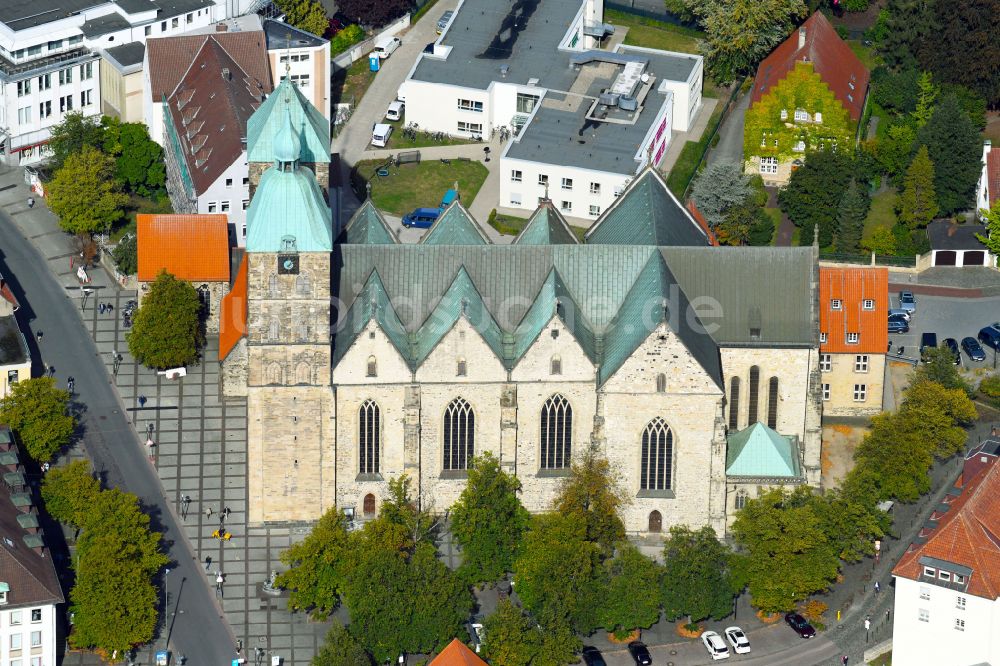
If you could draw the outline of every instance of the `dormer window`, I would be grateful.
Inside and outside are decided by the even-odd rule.
[[[842,301],[839,299],[831,299],[830,306],[832,310],[842,310]]]
[[[937,571],[934,567],[926,567],[925,565],[923,572],[925,576],[932,577],[936,577]]]
[[[961,574],[955,574],[953,575],[953,579],[955,583],[960,584],[964,584],[965,582],[965,576]]]
[[[951,580],[951,573],[946,571],[940,571],[939,574],[939,579],[946,582],[950,582]]]
[[[795,111],[794,118],[795,122],[810,122],[810,116],[808,112],[803,109],[796,109]]]

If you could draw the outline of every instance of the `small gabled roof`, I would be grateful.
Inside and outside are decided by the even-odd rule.
[[[949,220],[937,220],[930,223],[925,230],[932,250],[985,250],[985,245],[978,239],[977,235],[988,236],[986,226],[979,224],[966,224],[958,225]]]
[[[631,287],[604,336],[599,383],[604,384],[624,363],[660,324],[666,324],[676,335],[715,384],[722,388],[722,378],[718,347],[699,320],[691,323],[689,315],[696,316],[687,298],[661,256],[658,252],[651,256]]]
[[[555,268],[553,268],[542,285],[536,298],[514,331],[514,348],[513,361],[515,365],[532,345],[554,316],[558,316],[570,331],[580,346],[591,361],[597,363],[594,333],[582,310],[577,304]]]
[[[153,281],[161,271],[165,270],[179,279],[187,281],[222,282],[228,283],[230,279],[230,250],[227,215],[223,214],[138,214],[137,219],[137,229],[138,281],[143,282]]]
[[[443,211],[419,243],[423,245],[491,245],[490,241],[479,225],[460,202],[456,200]]]
[[[504,358],[503,347],[503,333],[487,307],[481,295],[463,265],[436,306],[415,334],[414,353],[413,357],[414,367],[419,367],[441,340],[454,326],[461,316],[467,318],[502,363]]]
[[[330,140],[329,123],[319,110],[302,94],[297,85],[293,84],[289,78],[284,78],[247,121],[247,158],[249,162],[261,162],[270,163],[274,158],[273,142],[284,125],[286,114],[290,117],[293,129],[301,144],[300,159],[308,163],[330,163]]]
[[[222,298],[221,305],[219,343],[219,361],[224,360],[237,344],[247,334],[248,262],[244,254],[239,265],[236,278],[229,292]]]
[[[530,218],[525,226],[513,241],[514,245],[538,245],[579,244],[577,238],[563,217],[550,202],[545,202],[539,206]]]
[[[654,168],[646,168],[625,190],[586,234],[585,239],[588,244],[613,244],[669,246],[706,246],[711,245],[708,235],[668,188],[666,183]]]
[[[389,225],[382,214],[372,203],[370,199],[366,199],[350,219],[340,237],[338,242],[349,244],[398,244],[398,238]]]
[[[760,422],[727,436],[727,449],[726,476],[766,477],[773,478],[800,478],[802,474],[796,447],[790,438],[781,435]]]
[[[409,364],[412,355],[407,334],[403,325],[396,313],[377,270],[372,270],[362,290],[357,296],[341,322],[338,322],[334,343],[332,367],[335,367],[359,335],[373,319],[393,344],[405,361]]]
[[[456,638],[430,662],[429,666],[487,666],[486,662],[479,657],[468,647]]]
[[[989,152],[984,156],[985,168],[985,182],[980,182],[980,188],[985,187],[988,195],[988,201],[991,208],[1000,200],[1000,145],[995,151],[991,145]]]

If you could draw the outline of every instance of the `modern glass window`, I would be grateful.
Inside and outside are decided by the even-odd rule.
[[[41,646],[41,631],[32,631],[30,634],[30,641],[31,647],[37,647]]]
[[[539,96],[518,93],[516,97],[516,112],[520,114],[530,114],[533,110],[539,99]]]
[[[93,76],[93,62],[89,62],[80,65],[80,80],[90,80]]]
[[[179,26],[179,17],[175,17],[171,19],[171,27],[174,28],[178,28]]]
[[[62,48],[63,44],[62,40],[48,41],[47,47],[48,51],[54,51]]]
[[[233,185],[233,178],[226,178],[225,181],[225,186],[230,189]]]
[[[810,114],[803,109],[796,109],[794,114],[794,118],[796,122],[809,122],[811,119]]]
[[[760,157],[760,170],[761,174],[777,174],[778,162],[776,157]]]
[[[73,78],[72,74],[73,72],[72,68],[67,68],[59,71],[59,84],[62,85],[72,83]]]
[[[939,571],[939,579],[946,582],[950,582],[951,578],[951,576],[950,572],[943,571]]]
[[[570,467],[572,448],[572,407],[564,396],[557,394],[550,397],[543,405],[540,417],[540,456],[542,469],[561,469]]]
[[[166,21],[162,21],[160,25],[161,32],[165,32],[167,28],[167,23]]]
[[[863,384],[855,384],[853,394],[853,400],[857,402],[864,402],[867,398],[867,386]]]
[[[20,625],[22,622],[22,610],[14,610],[10,612],[9,621],[12,626]]]
[[[786,121],[788,117],[788,113],[786,109],[781,109],[780,114],[780,119],[784,121],[785,119]]]
[[[225,200],[221,202],[221,209],[220,207],[221,212],[229,212],[230,210],[231,203],[229,200]]]
[[[42,612],[41,608],[31,609],[31,623],[38,623],[42,621]]]
[[[863,299],[863,310],[874,310],[874,299]]]
[[[827,353],[820,353],[820,368],[821,372],[830,372],[832,369],[832,355]]]
[[[12,634],[10,637],[10,650],[20,650],[22,646],[22,634]]]
[[[462,398],[456,398],[447,406],[444,416],[443,466],[444,470],[466,470],[475,453],[475,417],[474,412],[470,404]]]
[[[482,133],[482,123],[471,123],[460,121],[458,121],[457,126],[457,131],[465,133],[480,134]]]
[[[937,570],[935,568],[929,567],[924,567],[923,575],[926,576],[933,577],[931,578],[936,577]]]
[[[42,119],[50,117],[52,113],[52,104],[50,100],[48,100],[39,104],[39,118]]]
[[[207,212],[210,213],[216,213],[218,204],[214,201],[210,201],[207,205]]]
[[[80,106],[83,107],[89,106],[92,102],[92,90],[85,90],[80,92]]]
[[[640,490],[669,490],[672,486],[672,471],[673,437],[672,432],[663,419],[658,417],[647,425],[642,434],[641,443],[640,476]]]
[[[778,377],[771,377],[769,381],[768,394],[767,421],[767,426],[773,430],[777,428],[777,412],[778,404],[779,382]]]
[[[827,333],[820,332],[820,341],[821,345],[826,343],[828,338]]]
[[[51,88],[51,73],[47,73],[42,75],[38,77],[38,84],[39,90],[47,90]]]
[[[960,618],[955,618],[955,624],[954,628],[958,631],[963,631],[964,633],[965,627],[965,620]]]
[[[601,191],[601,187],[600,183],[594,182],[590,182],[589,188],[590,194],[599,195]]]
[[[144,29],[144,35],[146,36],[150,36],[152,31],[151,26],[152,25],[146,25]]]
[[[794,144],[793,149],[794,152],[805,152],[805,144],[804,140],[799,140]]]
[[[930,600],[930,588],[926,586],[920,586],[919,591],[919,598],[922,600]]]
[[[564,190],[573,190],[573,178],[561,178],[561,188]]]
[[[21,97],[31,93],[31,82],[30,78],[25,80],[17,82],[17,96]]]
[[[863,373],[867,373],[869,368],[869,355],[856,355],[854,368],[855,372]]]
[[[590,205],[589,208],[589,214],[592,216],[596,216],[600,215],[601,211],[601,210],[600,206],[596,205]]]
[[[962,596],[958,596],[956,599],[956,608],[960,610],[966,610],[966,601],[967,603],[966,597]]]
[[[849,344],[857,344],[859,341],[859,333],[847,333],[846,338],[846,342]]]
[[[18,108],[18,120],[19,124],[26,124],[31,122],[31,108],[29,107]]]
[[[759,379],[760,371],[758,366],[751,366],[749,373],[748,412],[748,425],[752,426],[758,422]]]
[[[822,386],[822,397],[823,401],[829,401],[831,398],[831,385],[828,383],[823,383]]]
[[[538,179],[538,184],[541,185],[548,185],[549,181],[548,175],[544,174],[539,174]]]
[[[464,111],[483,112],[483,102],[463,99],[458,99],[458,109]]]
[[[729,423],[729,428],[733,430],[738,428],[739,407],[740,393],[740,379],[737,377],[732,377],[730,381]]]
[[[249,199],[245,199],[243,200],[242,201],[242,210],[246,211],[248,208],[250,203]]]
[[[929,611],[926,609],[918,609],[918,620],[922,622],[929,622]]]
[[[186,23],[190,25],[193,21],[193,14],[191,13],[187,13],[185,19],[186,17]]]
[[[73,110],[73,95],[67,95],[60,98],[60,112],[63,113]]]
[[[309,85],[310,81],[310,74],[292,74],[290,77],[293,84],[294,84],[301,88]]]
[[[522,177],[523,175],[521,170],[511,170],[511,182],[522,182]]]
[[[817,123],[822,123],[823,121],[823,117],[821,112],[816,112],[814,115],[814,121]]]
[[[359,409],[359,474],[380,474],[380,456],[381,422],[379,405],[370,399],[364,402]]]
[[[962,584],[966,583],[965,582],[965,576],[961,574],[954,574],[953,578],[955,583]]]
[[[561,211],[566,212],[572,212],[572,202],[568,201],[562,201],[561,204]]]

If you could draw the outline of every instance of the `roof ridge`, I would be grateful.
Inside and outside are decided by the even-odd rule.
[[[466,228],[470,228],[477,234],[483,245],[489,245],[493,244],[478,222],[457,198],[441,212],[428,231],[420,240],[418,245],[447,244],[443,243],[429,242],[433,239],[437,239],[437,234],[446,233],[450,230],[459,231]]]
[[[200,38],[204,38],[194,55],[188,63],[187,67],[182,75],[178,79],[173,89],[169,95],[167,95],[167,99],[171,98],[177,93],[180,86],[186,79],[199,55],[207,44],[209,35],[192,35],[189,37]]]

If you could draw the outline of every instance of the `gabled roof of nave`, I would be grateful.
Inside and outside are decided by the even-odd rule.
[[[536,210],[529,219],[525,226],[511,243],[517,245],[531,245],[580,244],[577,238],[563,217],[550,202],[543,202]]]
[[[391,228],[383,215],[372,203],[370,199],[366,199],[348,222],[338,239],[339,243],[356,244],[369,244],[373,245],[386,244],[399,244],[398,238]]]
[[[459,200],[455,200],[440,214],[428,231],[420,241],[420,245],[449,245],[453,246],[470,245],[490,245],[490,240],[477,222]]]

